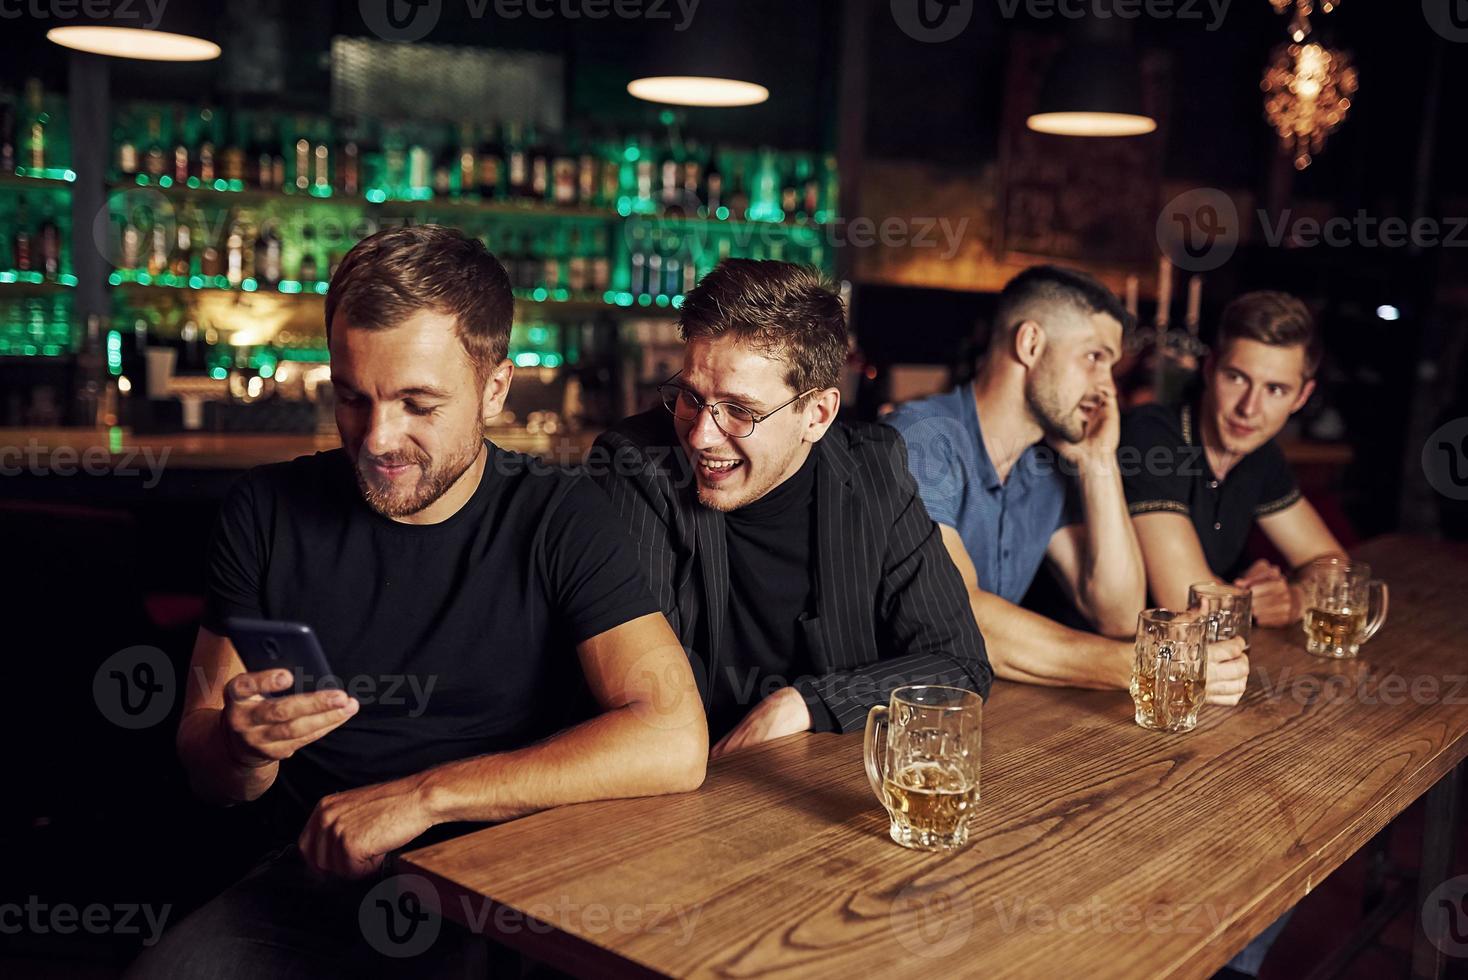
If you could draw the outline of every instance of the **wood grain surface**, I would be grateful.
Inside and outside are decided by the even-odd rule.
[[[1391,585],[1391,616],[1357,661],[1329,662],[1307,655],[1298,629],[1254,631],[1250,688],[1237,708],[1204,707],[1195,732],[1168,736],[1136,727],[1129,695],[996,683],[984,719],[982,795],[968,848],[947,855],[909,852],[887,839],[887,818],[866,784],[860,735],[797,735],[718,762],[700,791],[679,796],[586,804],[545,812],[412,852],[402,864],[436,884],[444,914],[577,975],[1025,977],[1208,976],[1422,794],[1468,753],[1468,647],[1463,632],[1468,549],[1418,539],[1383,538],[1357,549]]]

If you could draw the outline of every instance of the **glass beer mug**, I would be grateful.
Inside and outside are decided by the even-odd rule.
[[[1144,610],[1139,615],[1130,692],[1134,702],[1136,723],[1143,728],[1165,732],[1188,732],[1196,726],[1199,709],[1204,701],[1207,668],[1206,645],[1216,622],[1213,615],[1197,609],[1179,612],[1159,608]]]
[[[1209,642],[1239,636],[1243,638],[1246,652],[1249,647],[1252,620],[1251,613],[1251,601],[1252,595],[1251,590],[1217,582],[1202,582],[1189,586],[1188,609],[1199,610],[1214,618],[1216,628],[1210,631],[1208,638]]]
[[[1383,581],[1371,579],[1369,566],[1362,562],[1332,557],[1311,562],[1303,578],[1304,612],[1302,623],[1308,652],[1317,656],[1332,658],[1353,658],[1358,655],[1361,644],[1372,637],[1385,621],[1388,607],[1388,589]]]
[[[890,706],[877,705],[869,711],[865,735],[865,769],[874,792],[890,816],[890,838],[906,847],[922,850],[945,850],[966,844],[969,824],[979,799],[982,699],[972,691],[945,686],[921,685],[898,688],[891,693]]]

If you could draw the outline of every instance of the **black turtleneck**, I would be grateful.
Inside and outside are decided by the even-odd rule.
[[[725,515],[730,590],[727,623],[711,688],[710,732],[714,742],[725,735],[768,694],[814,672],[800,620],[810,609],[815,577],[816,452],[812,451],[797,472],[759,499]],[[824,705],[808,701],[818,730]]]

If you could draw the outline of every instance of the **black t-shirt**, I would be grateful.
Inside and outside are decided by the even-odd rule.
[[[730,587],[727,624],[712,684],[709,724],[712,741],[723,737],[766,695],[814,671],[801,624],[810,612],[814,587],[816,454],[811,453],[798,471],[759,500],[724,515]]]
[[[205,627],[224,635],[224,617],[243,616],[306,623],[315,630],[332,671],[361,702],[357,716],[284,762],[272,791],[274,821],[281,830],[301,823],[322,795],[413,774],[443,762],[525,746],[587,716],[589,704],[575,647],[579,642],[658,609],[645,585],[630,543],[602,493],[591,482],[486,443],[488,458],[479,486],[460,510],[440,524],[421,526],[398,523],[375,512],[363,501],[347,454],[340,449],[252,470],[237,482],[224,502],[209,556]]]
[[[1222,481],[1214,476],[1203,449],[1196,402],[1179,406],[1147,405],[1129,411],[1122,416],[1118,456],[1131,515],[1173,511],[1190,517],[1212,573],[1230,580],[1240,574],[1249,534],[1255,520],[1294,504],[1302,496],[1281,450],[1273,439],[1238,461]]]

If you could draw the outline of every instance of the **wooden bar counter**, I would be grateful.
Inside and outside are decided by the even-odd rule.
[[[408,853],[398,867],[433,882],[443,914],[578,976],[789,977],[1207,977],[1429,789],[1429,844],[1443,835],[1431,814],[1452,814],[1457,768],[1468,751],[1468,646],[1461,617],[1468,549],[1423,540],[1386,537],[1359,550],[1392,588],[1389,621],[1355,661],[1325,661],[1306,654],[1299,628],[1254,631],[1250,687],[1237,708],[1204,707],[1198,729],[1182,736],[1147,732],[1134,725],[1129,695],[996,683],[984,719],[982,798],[967,849],[945,854],[918,853],[895,846],[863,771],[861,735],[795,735],[715,763],[702,789],[682,796],[592,803],[544,812]],[[1442,960],[1422,941],[1413,972],[1431,976]],[[1441,853],[1423,868],[1423,894],[1447,872]]]

